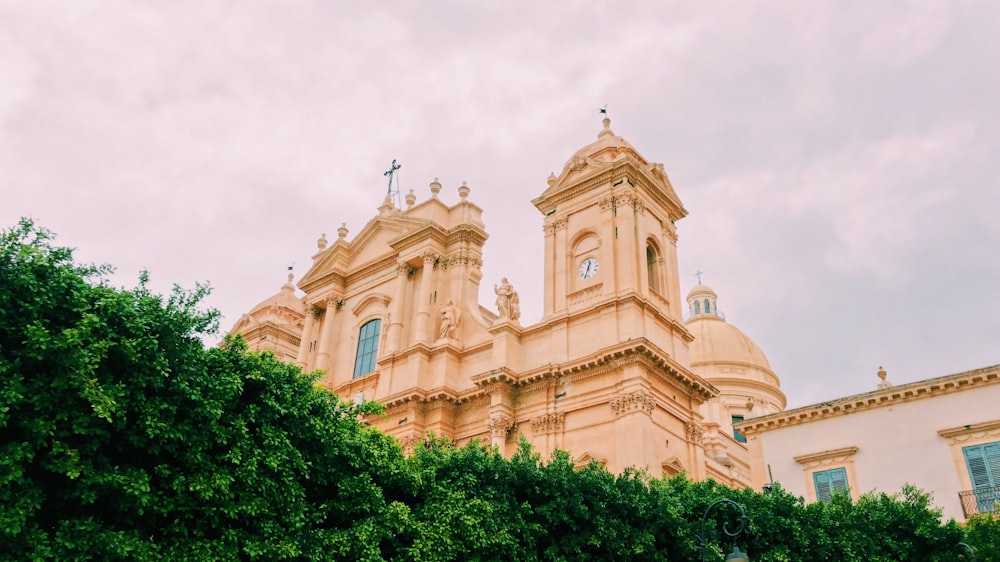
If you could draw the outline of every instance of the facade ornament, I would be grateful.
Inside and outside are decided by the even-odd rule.
[[[408,208],[412,208],[414,205],[416,200],[416,196],[413,190],[411,188],[405,198],[406,203]]]
[[[406,453],[412,453],[414,446],[423,441],[424,437],[418,431],[411,431],[403,435],[397,437]]]
[[[433,182],[430,183],[429,187],[433,198],[437,198],[438,195],[442,188],[442,186],[437,177],[435,177]]]
[[[602,210],[608,210],[612,207],[614,202],[612,197],[604,197],[599,201],[599,205]]]
[[[506,416],[497,414],[490,417],[486,420],[486,425],[490,432],[491,438],[496,439],[506,439],[510,432],[514,426],[513,422],[508,418]]]
[[[455,339],[455,335],[460,321],[460,312],[450,298],[445,305],[441,307],[441,327],[439,337],[441,339]]]
[[[318,250],[323,250],[327,247],[328,243],[326,235],[326,233],[322,233],[321,237],[317,240],[317,246]]]
[[[499,312],[500,319],[510,319],[512,322],[518,320],[520,316],[519,301],[519,295],[509,282],[507,278],[503,277],[499,286],[495,285],[494,289],[497,296],[496,304]]]
[[[880,365],[877,375],[881,380],[877,388],[881,390],[892,387],[894,385],[886,379],[888,373]]]
[[[547,179],[547,185],[552,186],[557,182],[557,178],[554,173],[555,172],[550,172],[550,173]]]
[[[440,256],[438,253],[431,249],[427,249],[421,253],[421,258],[425,266],[432,265],[439,260]]]
[[[618,396],[611,400],[610,405],[616,416],[620,416],[635,412],[643,412],[648,415],[652,413],[655,403],[653,399],[644,392],[640,391],[636,391],[628,394]]]
[[[347,237],[348,233],[349,232],[345,222],[339,227],[337,231],[338,233],[338,238],[340,239],[344,239]],[[325,240],[325,233],[323,237]]]
[[[565,427],[565,422],[566,412],[551,412],[535,418],[531,420],[531,426],[533,434],[538,435],[555,432],[563,431]]]
[[[463,181],[461,185],[458,189],[458,192],[461,200],[466,200],[470,192],[470,189],[466,181]]]
[[[698,424],[692,421],[688,421],[685,426],[687,438],[689,441],[700,444],[704,441],[704,431],[700,424]]]
[[[567,220],[565,219],[560,219],[553,222],[554,231],[555,230],[559,230],[565,228],[567,225]]]

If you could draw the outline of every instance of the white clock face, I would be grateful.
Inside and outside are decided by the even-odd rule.
[[[591,257],[582,262],[579,268],[579,276],[584,279],[589,279],[595,276],[598,270],[599,264],[598,259]]]

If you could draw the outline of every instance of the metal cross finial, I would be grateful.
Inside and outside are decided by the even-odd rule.
[[[392,193],[392,182],[395,172],[401,168],[401,165],[397,164],[396,158],[391,163],[390,169],[384,172],[384,176],[388,177],[388,186],[387,193],[390,194]]]
[[[695,274],[697,278],[699,286],[700,285],[702,284],[702,278],[701,280],[703,273],[699,269]]]

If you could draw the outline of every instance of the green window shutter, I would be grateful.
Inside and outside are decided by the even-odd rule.
[[[1000,443],[995,443],[991,444],[975,446],[962,448],[969,472],[970,477],[974,489],[994,486],[994,475],[990,472],[993,464],[997,470],[996,476],[1000,476]]]
[[[841,467],[839,468],[814,472],[813,476],[816,493],[816,497],[818,501],[829,502],[834,492],[847,492],[849,487],[845,468]]]

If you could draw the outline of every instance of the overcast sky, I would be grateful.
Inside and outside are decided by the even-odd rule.
[[[686,295],[700,269],[730,321],[762,346],[793,407],[875,389],[880,364],[896,385],[1000,362],[1000,3],[986,1],[924,2],[384,2],[287,1],[59,2],[0,0],[0,227],[9,228],[23,215],[56,232],[60,243],[78,248],[79,260],[116,265],[115,283],[132,286],[141,268],[149,269],[156,290],[208,281],[215,290],[206,303],[223,312],[222,330],[281,286],[290,263],[299,277],[308,269],[321,232],[333,240],[342,221],[355,235],[376,212],[386,189],[383,171],[398,158],[402,188],[424,200],[433,177],[441,177],[444,202],[457,202],[457,186],[467,180],[488,227],[481,303],[492,306],[492,284],[507,275],[521,294],[525,325],[541,317],[542,216],[530,203],[575,150],[594,140],[601,123],[597,108],[607,103],[614,128],[650,160],[662,162],[690,216],[678,223],[682,289]]]

